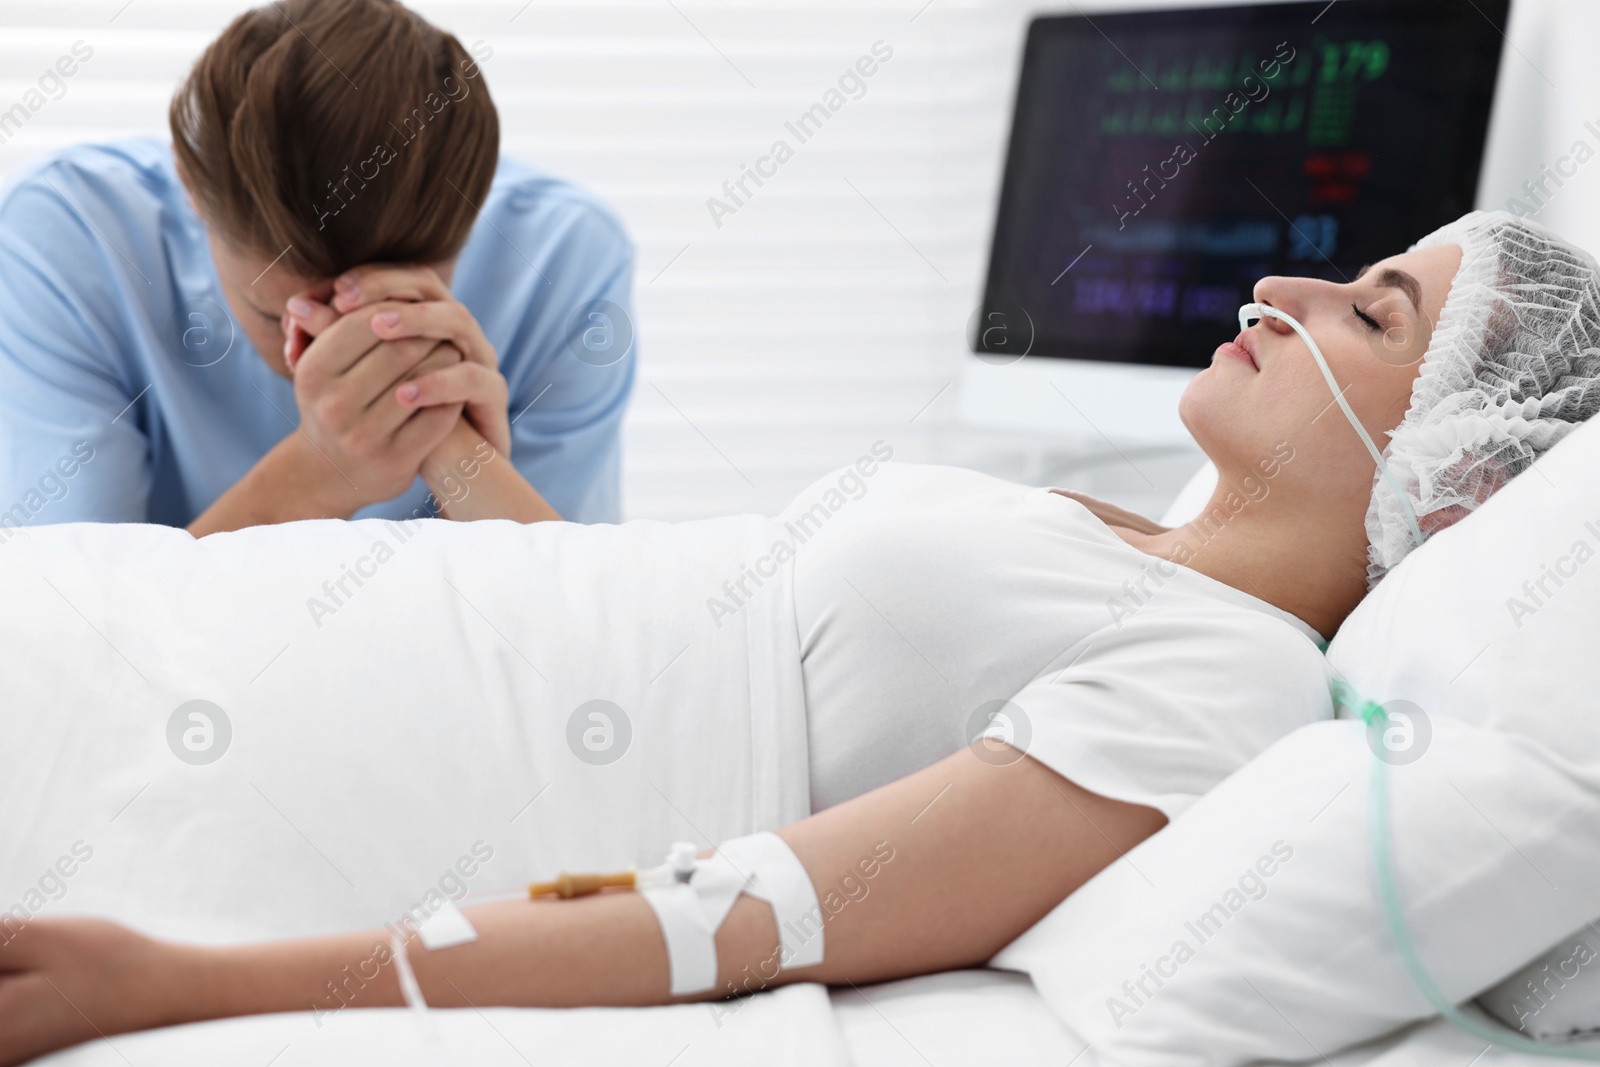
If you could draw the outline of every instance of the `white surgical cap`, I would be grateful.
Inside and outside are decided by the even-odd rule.
[[[1600,408],[1600,268],[1595,259],[1543,227],[1501,211],[1471,213],[1419,240],[1414,249],[1456,243],[1464,253],[1412,390],[1410,406],[1383,453],[1395,483],[1408,498],[1423,533],[1430,536],[1465,516]],[[1382,477],[1376,477],[1365,523],[1369,541],[1368,583],[1375,584],[1416,546],[1403,504]]]

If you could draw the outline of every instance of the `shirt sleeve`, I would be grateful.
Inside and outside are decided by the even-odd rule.
[[[1284,622],[1250,609],[1193,602],[1169,606],[1153,603],[1088,637],[1018,693],[1003,711],[1012,744],[1084,789],[1110,798],[1157,808],[1170,819],[1274,742],[1303,725],[1332,717],[1327,663],[1315,644]]]
[[[502,353],[502,368],[507,378],[514,462],[525,478],[568,520],[587,523],[621,521],[620,427],[634,379],[638,348],[632,298],[633,246],[617,222],[599,206],[581,199],[565,206],[551,235],[551,219],[544,212],[527,215],[523,225],[546,228],[532,262],[514,256],[508,263],[530,278],[529,298],[510,353]]]
[[[115,319],[128,299],[126,289],[154,284],[137,276],[135,266],[118,262],[108,236],[83,211],[87,200],[69,168],[51,168],[22,181],[0,204],[0,538],[9,538],[16,527],[76,521],[145,521],[150,488],[149,447],[135,404],[142,386],[129,381],[120,356]]]

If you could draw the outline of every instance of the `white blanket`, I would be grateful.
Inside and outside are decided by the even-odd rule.
[[[766,580],[739,612],[716,619],[706,603],[772,544],[767,518],[737,517],[690,523],[580,527],[566,524],[307,522],[203,538],[163,527],[75,525],[18,532],[0,547],[0,649],[0,912],[8,924],[37,914],[103,913],[156,935],[211,942],[342,931],[396,921],[410,911],[567,871],[657,863],[674,839],[706,844],[794,821],[809,811],[804,711],[788,571]]]
[[[706,604],[771,544],[767,520],[740,518],[688,524],[608,527],[298,523],[193,541],[167,528],[78,526],[19,533],[0,546],[0,649],[0,912],[0,925],[36,914],[102,913],[160,935],[213,942],[352,929],[395,921],[420,903],[574,869],[652,861],[677,837],[708,843],[803,817],[807,800],[804,715],[787,574],[765,580],[719,628]],[[839,1064],[850,1062],[823,990],[803,985],[730,1005],[632,1009],[435,1011],[430,1042],[405,1010],[351,1010],[226,1020],[99,1041],[50,1058],[54,1066],[245,1063],[297,1067],[352,1063]],[[861,1001],[847,1029],[859,1061],[980,1062],[1098,1062],[1043,1012],[1031,987],[1000,982],[1027,1003],[996,1005],[997,984],[945,976],[839,995]],[[1338,1062],[1462,1064],[1479,1051],[1438,1025]],[[620,759],[604,764],[582,739],[604,747],[604,724],[580,717],[575,748],[567,732],[574,712],[593,699],[624,708],[633,732]],[[180,716],[175,749],[168,728],[180,706],[200,699],[222,708],[232,734]],[[971,1018],[968,1044],[951,1039],[951,1021]],[[921,1002],[900,997],[916,988],[937,995]]]

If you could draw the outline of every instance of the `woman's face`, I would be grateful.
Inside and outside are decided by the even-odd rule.
[[[1334,399],[1333,393],[1304,341],[1286,322],[1265,317],[1214,352],[1211,365],[1192,380],[1180,403],[1180,414],[1193,436],[1223,474],[1225,484],[1278,461],[1282,472],[1274,477],[1275,488],[1337,496],[1364,509],[1374,476],[1374,462]],[[1441,245],[1393,256],[1369,267],[1349,283],[1274,276],[1262,279],[1254,289],[1254,301],[1276,307],[1297,319],[1318,345],[1344,397],[1380,450],[1407,410],[1412,386],[1463,253],[1458,245]]]

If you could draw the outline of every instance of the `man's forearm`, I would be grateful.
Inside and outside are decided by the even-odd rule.
[[[187,530],[195,537],[253,526],[316,518],[349,518],[359,506],[357,501],[360,490],[298,431],[285,437],[244,476],[189,525]]]
[[[504,519],[525,523],[562,519],[560,515],[522,475],[507,456],[500,453],[463,417],[444,441],[422,464],[421,475],[440,504],[443,517],[454,520]]]

